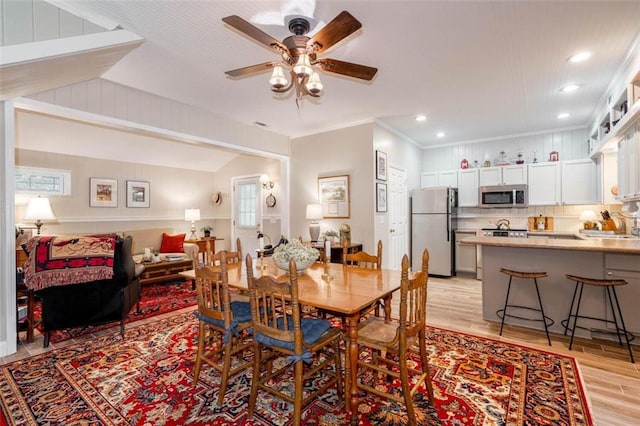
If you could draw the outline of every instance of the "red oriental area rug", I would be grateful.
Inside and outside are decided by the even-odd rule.
[[[191,306],[197,305],[197,297],[196,293],[192,288],[192,284],[187,281],[176,281],[164,283],[143,285],[141,289],[140,309],[139,313],[134,306],[125,319],[125,323],[129,323],[154,316],[160,315],[182,309]],[[72,328],[52,331],[50,338],[50,342],[55,344],[62,341],[114,327],[115,322],[102,325]],[[38,302],[34,309],[34,314],[37,319],[41,317],[41,310],[40,305]],[[42,324],[38,328],[42,333]],[[119,330],[113,333],[119,333]]]
[[[211,368],[203,368],[198,385],[192,385],[192,374],[197,337],[197,322],[190,313],[181,313],[153,323],[128,328],[124,343],[117,334],[103,337],[0,366],[0,424],[23,425],[51,424],[152,425],[290,425],[292,407],[260,394],[254,420],[248,420],[246,412],[251,378],[250,369],[231,380],[223,407],[214,406],[221,377]],[[430,407],[424,394],[415,395],[420,424],[471,425],[590,425],[592,418],[576,363],[573,358],[438,328],[429,327],[427,339],[437,408]],[[358,409],[359,425],[406,425],[406,415],[403,407],[369,395],[362,399]],[[303,424],[320,425],[349,424],[343,401],[332,389],[326,395],[312,402],[303,412]]]

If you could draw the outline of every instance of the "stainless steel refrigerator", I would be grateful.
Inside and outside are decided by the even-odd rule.
[[[420,270],[423,249],[427,248],[430,254],[429,267],[429,273],[433,275],[446,276],[455,275],[454,253],[455,241],[454,235],[455,219],[453,219],[457,205],[457,189],[448,187],[438,187],[434,188],[425,188],[413,191],[411,198],[411,236],[412,270]]]

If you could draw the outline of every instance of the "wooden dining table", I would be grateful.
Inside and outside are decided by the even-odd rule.
[[[343,266],[343,264],[315,263],[298,277],[299,303],[327,311],[345,319],[347,337],[345,371],[345,389],[346,393],[345,404],[353,422],[357,421],[357,409],[359,402],[357,385],[358,363],[358,326],[362,310],[383,299],[385,318],[390,321],[392,292],[400,289],[401,270],[377,270]],[[237,289],[248,290],[245,262],[227,265],[229,286]],[[253,259],[254,276],[268,275],[281,276],[283,280],[288,279],[283,270],[276,267],[271,258]],[[195,270],[179,273],[183,278],[195,280]]]

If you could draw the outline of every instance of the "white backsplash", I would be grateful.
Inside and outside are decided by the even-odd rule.
[[[490,227],[494,227],[496,221],[503,218],[510,221],[510,227],[514,229],[518,228],[527,229],[528,225],[528,217],[533,216],[551,216],[554,220],[554,231],[559,232],[576,232],[583,227],[583,223],[579,218],[580,214],[586,210],[591,210],[598,214],[606,209],[615,217],[619,217],[613,212],[620,212],[621,205],[600,205],[545,206],[538,206],[518,209],[514,208],[480,209],[482,208],[457,208],[457,229],[478,229]]]

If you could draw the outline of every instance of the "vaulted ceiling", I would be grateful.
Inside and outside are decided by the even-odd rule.
[[[591,126],[596,107],[640,30],[640,2],[600,1],[496,1],[492,2],[406,1],[204,1],[62,0],[50,2],[95,22],[109,21],[144,38],[145,42],[106,72],[102,78],[213,111],[220,116],[246,123],[264,122],[274,132],[295,137],[373,120],[381,122],[424,147],[565,128]],[[378,75],[369,83],[323,72],[324,94],[320,99],[305,99],[298,109],[292,96],[282,98],[269,91],[269,73],[231,80],[224,71],[278,59],[276,54],[221,22],[222,17],[236,15],[255,22],[264,13],[280,14],[281,8],[288,8],[283,14],[304,14],[322,26],[345,9],[360,21],[364,27],[321,56],[377,67]],[[279,41],[290,34],[284,25],[257,25]],[[593,53],[588,61],[571,65],[566,58],[585,49]],[[560,89],[571,82],[581,87],[573,93],[560,93]],[[561,112],[570,112],[570,117],[559,122],[556,116]],[[414,120],[415,114],[426,114],[427,120],[419,123]]]

